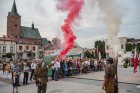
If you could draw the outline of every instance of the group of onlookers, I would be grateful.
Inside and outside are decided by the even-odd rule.
[[[57,62],[54,62],[54,60],[51,62],[55,64],[51,67],[52,69],[52,80],[56,80],[57,81],[59,77],[63,77],[66,78],[68,76],[76,75],[81,74],[88,73],[92,71],[103,71],[104,69],[105,63],[106,65],[106,60],[104,59],[100,60],[96,59],[88,59],[72,58],[68,58],[66,59],[62,59]]]
[[[105,60],[92,59],[88,59],[72,58],[68,58],[66,59],[62,59],[58,61],[55,61],[55,58],[52,62],[52,64],[48,64],[48,65],[52,70],[52,80],[58,81],[60,77],[62,77],[66,78],[68,76],[76,75],[81,74],[88,73],[92,71],[102,71],[104,69],[105,61]],[[6,78],[11,78],[9,77],[10,75],[8,74],[11,74],[12,78],[13,89],[13,93],[15,88],[17,92],[18,93],[18,88],[16,87],[20,86],[21,73],[23,73],[23,85],[28,85],[28,81],[29,79],[32,80],[35,74],[35,70],[37,69],[38,65],[40,62],[42,63],[43,61],[37,61],[39,62],[32,60],[34,61],[30,61],[24,60],[25,61],[17,62],[3,62],[3,75],[4,73]]]
[[[13,93],[15,88],[17,89],[18,86],[20,86],[20,81],[21,73],[23,73],[23,85],[28,85],[29,73],[30,75],[30,80],[32,80],[35,72],[35,70],[37,67],[37,62],[33,61],[29,61],[23,60],[25,61],[17,62],[3,62],[3,75],[4,73],[6,78],[10,78],[11,75],[13,87]],[[18,90],[17,91],[18,93]]]

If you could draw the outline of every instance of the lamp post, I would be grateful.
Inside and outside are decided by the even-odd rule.
[[[119,93],[118,82],[118,52],[117,54],[117,59],[115,60],[116,62],[116,66],[115,70],[116,68],[116,72],[115,83],[116,83],[115,86],[115,92],[113,93]]]

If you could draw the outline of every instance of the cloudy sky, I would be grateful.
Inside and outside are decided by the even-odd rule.
[[[33,21],[34,23],[36,28],[38,28],[42,37],[48,37],[46,38],[51,39],[54,37],[61,37],[63,40],[62,36],[63,36],[61,32],[60,27],[63,23],[63,21],[66,16],[67,12],[62,12],[56,9],[56,6],[57,0],[16,0],[17,9],[22,18],[21,17],[22,26],[26,26],[30,27]],[[102,12],[96,2],[96,0],[85,0],[85,3],[82,9],[80,14],[80,18],[76,20],[75,24],[73,24],[73,30],[77,37],[77,43],[83,47],[90,47],[88,48],[94,47],[94,41],[98,39],[102,39],[107,37],[107,28],[103,21],[101,20]],[[140,38],[139,34],[140,32],[140,11],[139,13],[140,8],[139,3],[140,5],[140,0],[119,0],[120,7],[116,7],[115,9],[125,10],[123,12],[122,22],[120,25],[120,30],[118,34],[118,37],[131,37]],[[11,9],[13,4],[13,0],[0,0],[0,36],[6,34],[6,30],[7,18],[8,12],[12,10]],[[114,1],[112,0],[106,0],[107,2],[110,1]]]

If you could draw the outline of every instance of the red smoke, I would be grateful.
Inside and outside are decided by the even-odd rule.
[[[59,0],[58,5],[58,7],[57,8],[62,11],[69,11],[67,17],[64,21],[64,23],[61,27],[62,30],[64,34],[65,44],[64,43],[64,48],[57,57],[56,60],[56,61],[58,60],[69,52],[71,48],[72,49],[73,48],[75,39],[76,39],[76,37],[73,33],[72,28],[71,26],[74,21],[78,16],[79,18],[79,14],[81,9],[84,2],[83,0]]]

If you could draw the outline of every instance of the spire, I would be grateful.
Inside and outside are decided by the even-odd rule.
[[[18,14],[16,6],[15,0],[14,1],[11,12],[15,14]]]
[[[34,29],[34,23],[32,21],[32,29]]]

